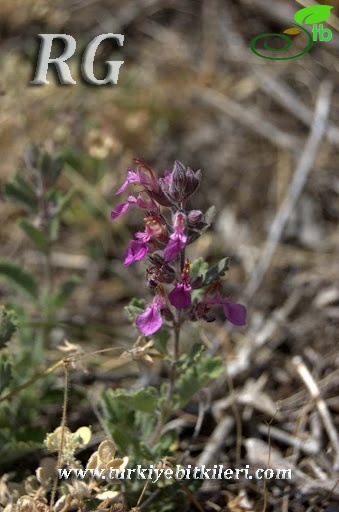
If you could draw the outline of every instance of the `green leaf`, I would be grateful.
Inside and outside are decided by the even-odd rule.
[[[114,390],[110,389],[106,389],[103,393],[103,397],[105,408],[105,417],[114,428],[113,438],[116,443],[121,444],[121,448],[125,448],[125,443],[130,443],[129,434],[130,429],[134,430],[135,426],[135,411],[128,407],[126,403],[121,403],[121,401],[116,400]],[[116,438],[116,432],[121,431],[121,435],[120,433],[121,441]]]
[[[4,346],[11,338],[16,329],[15,316],[14,311],[6,311],[5,307],[0,307],[0,349],[4,347]]]
[[[224,370],[224,366],[220,357],[207,357],[202,359],[195,365],[188,368],[179,378],[176,386],[179,399],[179,406],[183,406],[200,390],[222,374]]]
[[[166,327],[162,327],[161,329],[156,332],[152,334],[152,340],[154,340],[154,348],[160,352],[163,353],[167,353],[167,346],[168,342],[171,337],[171,335],[170,331]]]
[[[48,241],[45,236],[43,232],[38,228],[34,226],[31,222],[26,219],[21,218],[18,223],[20,227],[26,234],[30,239],[42,253],[46,253],[48,248]]]
[[[12,378],[12,365],[10,361],[9,360],[8,354],[4,353],[0,354],[0,394],[8,387]]]
[[[111,399],[116,400],[128,406],[134,410],[138,410],[150,414],[154,414],[156,410],[158,401],[158,393],[156,389],[152,387],[148,386],[147,388],[139,389],[135,391],[129,391],[121,389],[113,390],[111,392]]]
[[[136,317],[145,310],[145,302],[143,299],[133,298],[128,305],[124,308],[127,313],[129,318],[131,322],[134,322]]]
[[[207,225],[208,228],[214,221],[216,214],[216,210],[215,206],[212,206],[208,208],[204,215],[204,221]]]
[[[7,200],[11,201],[19,206],[29,212],[37,212],[37,199],[35,195],[30,188],[26,182],[26,186],[18,182],[23,180],[14,179],[13,181],[5,183],[3,189],[4,196]]]
[[[206,286],[216,281],[225,274],[225,273],[229,268],[230,258],[228,257],[224,257],[226,258],[221,259],[218,263],[207,270],[203,277],[203,280],[200,286]]]
[[[41,174],[45,183],[47,187],[51,187],[56,184],[63,167],[64,163],[62,158],[58,157],[54,157],[45,152],[40,155],[39,162],[39,169],[41,170]]]
[[[62,214],[69,204],[75,193],[75,189],[73,187],[67,194],[57,198],[56,206],[55,210],[54,215],[59,216]]]
[[[206,346],[201,343],[194,343],[190,349],[189,353],[187,354],[183,354],[175,364],[182,371],[199,362],[202,356],[206,349]]]
[[[70,297],[73,292],[76,288],[82,281],[80,277],[75,275],[69,279],[62,284],[58,292],[55,296],[53,300],[53,304],[56,309],[61,308]]]
[[[10,263],[6,261],[0,261],[0,276],[3,276],[22,292],[34,300],[37,299],[38,293],[38,286],[36,281],[32,274],[24,270],[19,266],[15,264]]]
[[[202,257],[200,257],[191,262],[190,271],[191,280],[192,280],[206,273],[208,269],[208,265]]]
[[[330,12],[333,7],[328,5],[313,5],[315,6],[310,6],[299,10],[295,13],[294,18],[295,22],[301,24],[303,23],[308,24],[313,24],[322,22],[328,19],[331,13]]]

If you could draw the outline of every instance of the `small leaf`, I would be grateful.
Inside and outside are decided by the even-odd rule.
[[[56,216],[60,216],[64,211],[69,204],[74,195],[76,189],[72,188],[66,195],[59,197],[58,197],[56,206],[54,214]]]
[[[301,32],[301,30],[297,28],[288,28],[290,29],[286,29],[283,33],[291,35],[295,35]]]
[[[189,367],[181,377],[177,380],[177,385],[179,400],[181,406],[185,405],[196,393],[212,381],[220,376],[224,370],[224,366],[222,360],[218,357],[210,357],[199,360],[194,366]]]
[[[193,280],[203,275],[207,272],[208,266],[208,265],[202,257],[196,258],[198,259],[193,260],[190,266],[190,272],[191,280]]]
[[[64,164],[63,160],[59,157],[55,157],[51,155],[46,152],[40,154],[39,163],[39,168],[45,184],[47,188],[51,187],[56,184],[56,180],[57,181],[62,170]]]
[[[158,399],[158,394],[155,388],[151,387],[141,389],[134,391],[127,391],[122,389],[112,390],[111,393],[111,399],[113,399],[131,407],[132,409],[141,411],[147,413],[154,414],[157,407]]]
[[[18,223],[21,228],[41,252],[46,253],[48,246],[48,241],[45,236],[43,232],[38,228],[34,226],[31,222],[27,220],[22,218]]]
[[[212,206],[208,208],[204,215],[204,222],[209,226],[213,223],[216,215],[216,210],[215,206]]]
[[[9,360],[8,355],[9,354],[4,353],[0,355],[0,394],[8,387],[12,378],[12,365]]]
[[[165,327],[162,327],[161,329],[156,332],[152,334],[152,338],[154,341],[154,348],[157,350],[162,353],[167,353],[167,346],[168,342],[171,337],[170,331]]]
[[[5,307],[0,307],[0,349],[4,347],[4,346],[11,338],[16,329],[15,319],[13,311],[6,311]]]
[[[225,274],[225,273],[229,268],[230,257],[226,257],[222,259],[218,262],[218,263],[207,270],[203,277],[203,280],[200,286],[206,286],[216,281]]]
[[[4,184],[3,191],[4,195],[7,200],[11,201],[19,206],[29,212],[36,212],[37,208],[37,199],[28,187],[24,187],[20,185],[17,181],[13,180],[12,182],[8,182]]]
[[[36,281],[32,274],[24,270],[18,265],[5,261],[0,261],[0,274],[6,278],[15,286],[31,298],[35,300],[38,295],[38,286]]]
[[[53,300],[54,307],[58,309],[58,308],[62,307],[65,303],[70,297],[73,292],[76,288],[81,282],[81,278],[75,275],[66,281],[61,285],[60,289],[56,295]]]
[[[189,353],[188,354],[184,353],[174,365],[178,368],[180,368],[181,373],[191,366],[198,363],[201,359],[202,356],[206,349],[206,346],[200,343],[194,343],[190,349]]]
[[[133,298],[128,305],[124,308],[127,313],[129,317],[130,321],[134,322],[136,317],[145,310],[145,303],[143,299],[141,299]]]
[[[331,13],[330,12],[333,7],[326,5],[314,5],[301,9],[295,13],[294,18],[295,22],[301,24],[303,23],[308,24],[313,24],[322,22],[328,19]]]

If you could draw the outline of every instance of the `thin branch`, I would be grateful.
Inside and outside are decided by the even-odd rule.
[[[307,127],[311,127],[313,122],[313,113],[297,96],[294,91],[287,86],[287,84],[263,74],[256,72],[258,79],[258,86],[274,100],[307,126]],[[329,123],[326,131],[326,135],[329,141],[334,144],[339,145],[339,129],[334,123]]]
[[[195,90],[195,99],[213,107],[218,110],[265,138],[275,145],[292,150],[297,150],[298,145],[295,137],[281,130],[271,123],[265,118],[255,109],[251,109],[234,101],[223,94],[217,91],[206,88],[200,87]]]
[[[321,417],[326,431],[336,456],[335,468],[339,469],[339,436],[336,428],[334,425],[325,400],[321,396],[321,392],[318,385],[314,379],[300,356],[295,356],[292,360],[292,362],[295,367],[298,374],[304,383],[315,402],[320,416]]]

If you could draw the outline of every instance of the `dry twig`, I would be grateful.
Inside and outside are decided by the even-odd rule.
[[[253,275],[248,284],[245,291],[245,295],[249,301],[258,289],[268,270],[272,261],[274,254],[287,222],[295,206],[313,166],[317,153],[319,147],[325,132],[329,111],[332,87],[329,82],[325,81],[321,83],[316,104],[313,125],[311,131],[302,153],[291,183],[283,201],[271,225],[269,233],[261,255],[260,261],[256,271]]]
[[[321,393],[318,385],[303,361],[300,356],[296,356],[291,360],[296,369],[298,374],[303,381],[311,396],[315,401],[318,410],[331,443],[336,456],[335,469],[339,469],[339,438],[338,433],[334,425],[326,403],[321,396]]]
[[[242,105],[227,97],[223,94],[217,91],[201,87],[194,90],[194,92],[196,99],[224,113],[236,121],[242,124],[256,133],[261,135],[275,145],[292,150],[296,150],[298,145],[295,137],[281,130],[261,116],[260,112]]]

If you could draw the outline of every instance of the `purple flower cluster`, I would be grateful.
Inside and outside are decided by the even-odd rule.
[[[199,237],[209,226],[212,220],[210,210],[204,214],[198,210],[188,210],[185,203],[195,192],[201,182],[201,172],[186,168],[179,161],[175,162],[172,172],[165,170],[163,177],[157,179],[152,168],[140,159],[135,159],[137,170],[128,169],[126,180],[115,194],[120,194],[131,184],[140,186],[137,197],[129,195],[126,201],[117,205],[111,213],[111,220],[117,219],[133,205],[144,210],[144,231],[137,231],[130,243],[125,255],[124,265],[129,265],[136,261],[143,260],[147,255],[152,266],[147,270],[148,278],[148,286],[156,292],[153,300],[136,319],[136,326],[145,335],[150,335],[159,330],[164,319],[173,320],[174,316],[170,304],[181,313],[181,318],[193,321],[200,319],[212,321],[216,318],[210,314],[210,307],[217,305],[222,306],[226,318],[235,325],[244,325],[246,321],[246,308],[242,305],[233,303],[228,299],[222,298],[217,289],[221,286],[219,278],[208,286],[204,285],[202,276],[192,279],[190,275],[190,262],[185,257],[185,248]],[[203,297],[198,300],[192,300],[192,290],[205,287]],[[166,207],[171,213],[169,220],[165,215]],[[170,284],[173,288],[167,293],[166,289]]]

